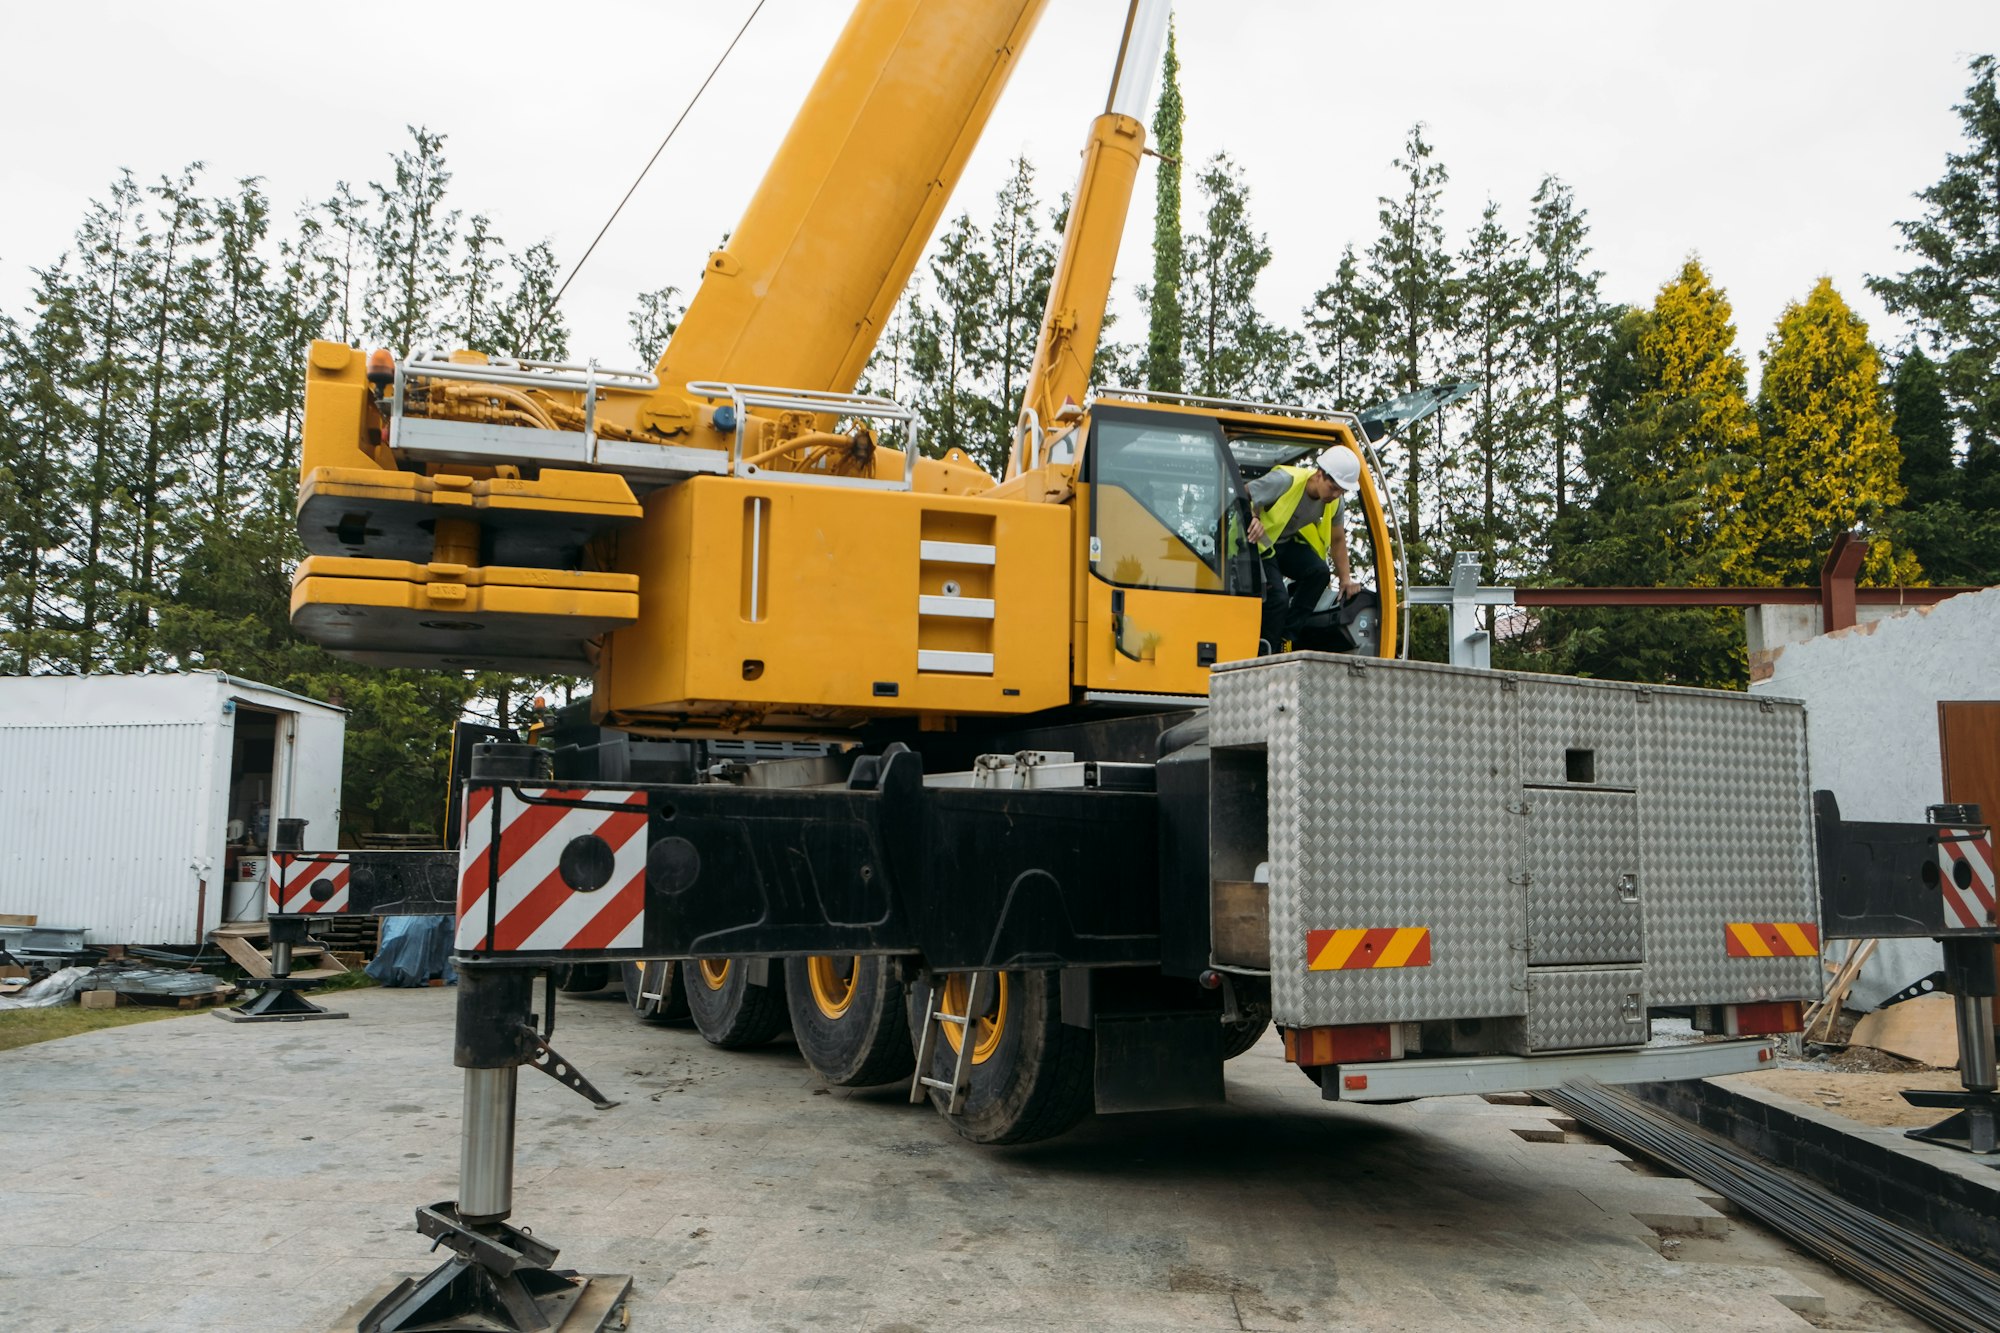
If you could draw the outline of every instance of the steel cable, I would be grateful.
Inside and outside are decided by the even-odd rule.
[[[633,182],[549,302],[530,325],[524,343],[523,354],[534,345],[534,337],[543,321],[553,312],[566,291],[667,146],[764,6],[767,0],[757,0],[750,13],[652,154]]]

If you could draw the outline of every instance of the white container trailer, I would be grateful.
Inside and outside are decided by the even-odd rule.
[[[338,836],[345,711],[322,702],[216,672],[186,674],[0,677],[0,914],[35,914],[43,927],[83,927],[91,944],[192,946],[224,920],[257,920],[263,914],[262,869],[280,818],[305,818],[307,842],[333,846]]]

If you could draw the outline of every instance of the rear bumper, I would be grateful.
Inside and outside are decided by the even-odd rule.
[[[1750,1071],[1767,1066],[1774,1058],[1774,1044],[1764,1038],[1555,1055],[1418,1058],[1337,1066],[1321,1083],[1325,1099],[1353,1102],[1385,1102],[1437,1096],[1532,1091],[1580,1079],[1616,1084],[1695,1079]]]

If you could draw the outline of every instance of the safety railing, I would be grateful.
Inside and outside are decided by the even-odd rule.
[[[896,423],[904,427],[904,474],[901,480],[818,475],[803,471],[783,474],[785,479],[902,490],[912,489],[919,446],[919,419],[915,411],[889,398],[873,395],[707,381],[689,382],[688,393],[713,400],[726,398],[733,411],[734,440],[732,444],[730,470],[736,475],[755,476],[755,466],[746,467],[745,450],[747,415],[751,408],[808,413],[846,419]]]
[[[434,350],[418,350],[398,362],[393,390],[392,422],[404,416],[405,386],[408,379],[437,379],[489,384],[510,388],[577,392],[582,396],[586,447],[595,442],[595,411],[599,389],[651,392],[661,387],[657,375],[650,371],[608,369],[591,360],[581,364],[543,361],[524,358],[490,358],[483,362],[454,362],[448,353]]]

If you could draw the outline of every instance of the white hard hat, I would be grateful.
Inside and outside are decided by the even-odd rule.
[[[1319,459],[1318,468],[1325,473],[1345,492],[1354,492],[1358,485],[1361,471],[1360,460],[1352,449],[1342,445],[1328,449]]]

